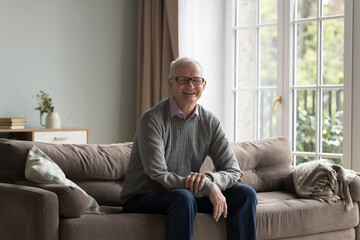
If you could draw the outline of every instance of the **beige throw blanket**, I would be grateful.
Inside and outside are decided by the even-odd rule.
[[[353,204],[349,188],[349,184],[354,180],[357,175],[354,171],[345,169],[341,166],[328,163],[326,160],[317,160],[301,164],[295,167],[293,171],[293,175],[295,190],[298,196],[305,198],[310,198],[334,204],[337,200],[342,199],[347,211],[349,211],[353,208]]]

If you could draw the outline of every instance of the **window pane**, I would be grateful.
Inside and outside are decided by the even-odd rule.
[[[261,23],[266,23],[277,22],[277,4],[278,0],[261,0]]]
[[[261,67],[260,71],[261,85],[264,86],[276,86],[277,82],[277,26],[273,26],[269,27],[265,27],[261,28],[261,32],[260,61]]]
[[[314,90],[299,90],[295,91],[296,101],[296,134],[295,132],[296,138],[296,151],[305,152],[316,152],[316,96]]]
[[[344,0],[323,0],[322,5],[323,3],[323,15],[326,16],[336,15],[340,15],[344,14]]]
[[[253,140],[254,136],[254,132],[256,128],[256,120],[255,116],[256,106],[256,95],[254,91],[237,91],[236,113],[237,120],[236,125],[236,141],[248,141]]]
[[[300,165],[299,164],[311,161],[316,160],[314,157],[304,156],[296,156],[296,165]]]
[[[331,20],[323,21],[323,84],[343,84],[344,74],[344,19],[333,19]]]
[[[237,44],[237,56],[238,78],[237,87],[252,87],[256,86],[257,80],[256,74],[257,72],[257,62],[256,58],[257,48],[257,42],[256,29],[252,29],[250,30],[244,30],[238,31],[237,36],[238,39]]]
[[[276,116],[275,111],[273,116],[272,113],[272,104],[277,95],[276,94],[276,90],[271,90],[273,91],[261,91],[260,96],[260,139],[277,136],[276,135]],[[280,107],[277,104],[276,108]]]
[[[343,131],[343,102],[344,98],[343,94],[343,90],[335,90],[331,91],[323,91],[323,104],[322,135],[322,152],[327,153],[342,153]]]
[[[317,77],[317,24],[312,22],[310,23],[297,24],[297,31],[296,54],[296,82],[295,80],[296,85],[315,85]]]
[[[237,8],[236,21],[236,25],[238,26],[251,25],[255,25],[256,23],[256,1],[252,0],[237,0],[236,3],[237,3],[236,10]]]
[[[297,15],[296,13],[297,19],[309,18],[313,18],[317,17],[317,0],[297,0]]]
[[[341,158],[326,158],[327,161],[332,164],[343,165],[343,159]]]

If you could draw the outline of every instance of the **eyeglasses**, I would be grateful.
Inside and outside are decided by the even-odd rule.
[[[177,83],[181,85],[185,85],[189,83],[189,81],[191,81],[193,85],[202,85],[204,82],[205,81],[204,78],[198,77],[188,78],[190,77],[173,77],[173,78]]]

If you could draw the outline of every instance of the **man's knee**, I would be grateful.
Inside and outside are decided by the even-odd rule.
[[[229,208],[236,209],[240,207],[245,204],[255,205],[256,207],[257,203],[257,199],[255,190],[249,186],[248,185],[240,184],[241,185],[236,185],[225,192],[225,196],[227,200],[228,206]]]
[[[242,189],[241,193],[245,195],[248,199],[251,202],[255,202],[253,203],[257,204],[257,200],[256,191],[254,189],[247,185],[243,185],[244,184],[240,185],[236,185],[242,188],[241,191]]]
[[[194,197],[192,193],[189,191],[185,189],[173,189],[175,190],[170,190],[169,197],[169,199],[170,203],[177,204],[179,204],[184,207],[188,206],[192,207],[196,206],[196,202]]]

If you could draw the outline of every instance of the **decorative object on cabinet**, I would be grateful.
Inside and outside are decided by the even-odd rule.
[[[61,121],[60,116],[58,112],[50,112],[47,114],[46,121],[46,128],[54,129],[58,129],[61,128]]]
[[[46,127],[47,128],[61,128],[61,121],[59,113],[55,112],[54,111],[55,108],[52,103],[52,100],[48,94],[41,90],[40,89],[40,93],[38,93],[35,97],[37,101],[38,105],[39,106],[33,110],[39,110],[40,112],[40,123],[41,125]],[[47,113],[46,121],[46,125],[42,123],[42,117],[44,113]]]

